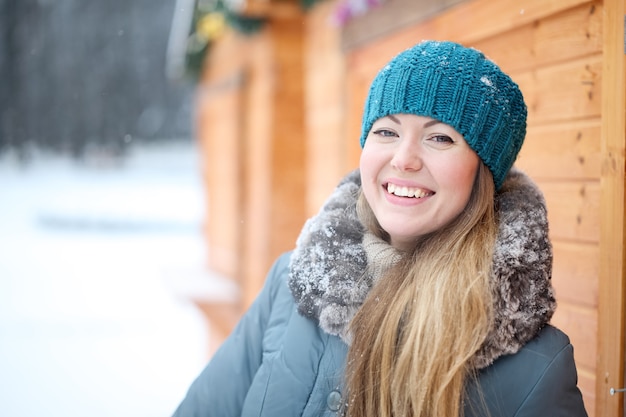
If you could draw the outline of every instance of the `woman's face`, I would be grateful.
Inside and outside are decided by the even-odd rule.
[[[463,136],[450,126],[431,118],[407,114],[397,114],[377,119],[367,137],[360,159],[363,192],[381,226],[391,237],[391,244],[398,249],[407,250],[413,246],[417,237],[440,229],[459,215],[468,203],[479,164],[479,158],[464,140]]]

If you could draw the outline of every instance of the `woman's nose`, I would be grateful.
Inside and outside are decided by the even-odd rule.
[[[422,154],[416,141],[404,140],[397,147],[391,160],[391,166],[401,171],[417,171],[421,169],[423,165]]]

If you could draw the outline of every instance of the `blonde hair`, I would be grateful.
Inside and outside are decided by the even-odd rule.
[[[346,373],[348,398],[346,414],[351,417],[457,417],[463,414],[462,402],[468,377],[472,374],[471,360],[485,340],[492,325],[492,302],[490,278],[493,251],[497,229],[494,205],[494,183],[489,170],[481,163],[477,173],[472,194],[464,211],[446,227],[417,241],[414,250],[379,280],[351,323],[353,341],[349,350]],[[359,214],[365,221],[366,227],[383,238],[387,237],[377,222],[362,194],[358,203]]]

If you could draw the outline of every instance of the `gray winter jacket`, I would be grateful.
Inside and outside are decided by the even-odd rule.
[[[263,290],[236,328],[192,385],[174,417],[217,416],[336,416],[345,398],[342,385],[344,366],[350,338],[346,327],[375,281],[363,247],[364,233],[354,210],[354,203],[360,184],[358,173],[353,173],[342,182],[317,216],[306,222],[294,252],[281,256],[270,271]],[[477,380],[469,383],[465,407],[465,417],[486,416],[485,405],[491,417],[587,416],[578,386],[572,346],[566,335],[548,324],[555,307],[550,278],[552,254],[547,232],[545,204],[540,193],[527,177],[512,170],[498,196],[497,206],[500,224],[492,277],[496,290],[496,318],[494,328],[483,348],[476,354],[473,363],[477,371]]]

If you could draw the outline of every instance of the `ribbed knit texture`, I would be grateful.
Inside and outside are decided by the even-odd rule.
[[[507,173],[513,164],[525,138],[527,110],[522,94],[517,84],[494,63],[485,57],[480,51],[451,42],[425,41],[402,52],[378,73],[371,86],[365,105],[360,142],[363,147],[373,123],[379,118],[392,114],[412,114],[430,117],[454,127],[492,172],[497,190],[501,186]]]
[[[364,233],[362,245],[367,256],[369,273],[371,274],[374,283],[378,281],[380,277],[401,260],[402,255],[398,250],[382,239],[369,232]]]

